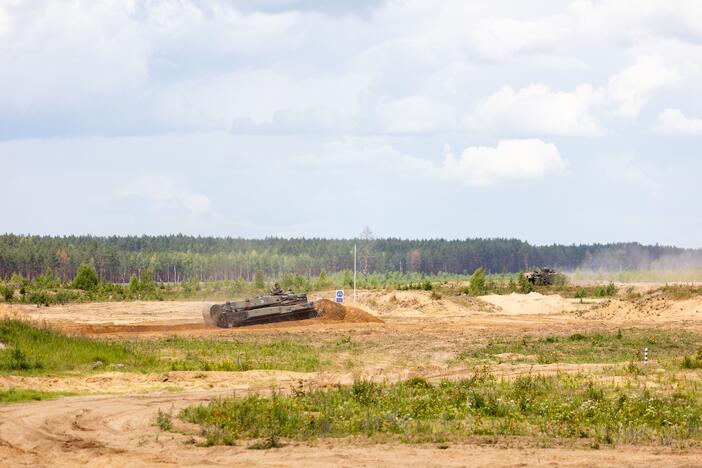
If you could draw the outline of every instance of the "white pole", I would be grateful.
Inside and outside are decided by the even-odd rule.
[[[353,289],[354,287],[353,296],[353,302],[354,308],[356,305],[356,255],[356,244],[354,244],[354,264],[353,285]]]

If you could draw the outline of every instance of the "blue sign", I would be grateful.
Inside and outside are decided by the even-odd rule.
[[[344,290],[337,290],[336,293],[336,302],[339,303],[343,303],[344,301]]]

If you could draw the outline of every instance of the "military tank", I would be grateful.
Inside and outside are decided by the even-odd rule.
[[[258,296],[252,299],[247,299],[239,301],[227,302],[223,304],[208,304],[203,311],[203,317],[206,324],[223,328],[229,328],[260,324],[309,319],[317,316],[317,312],[312,303],[307,300],[307,294],[290,291],[283,291],[277,283],[269,295]]]
[[[542,286],[551,285],[554,283],[557,277],[558,273],[554,270],[550,268],[542,268],[529,272],[523,273],[529,283]]]

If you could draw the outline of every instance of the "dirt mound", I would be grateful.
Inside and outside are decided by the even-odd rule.
[[[489,313],[495,309],[493,306],[478,299],[466,296],[448,296],[434,295],[426,291],[389,291],[377,290],[375,291],[361,291],[358,295],[358,301],[365,309],[380,317],[404,320],[420,320],[424,318],[429,318],[441,320],[478,315]]]
[[[583,318],[602,320],[620,320],[624,321],[639,320],[664,321],[673,320],[702,320],[702,296],[684,300],[670,300],[659,294],[654,294],[632,301],[626,301],[614,299],[606,301],[584,314]]]
[[[321,299],[314,302],[314,306],[319,314],[317,320],[327,322],[337,322],[339,321],[351,323],[384,323],[384,321],[358,308],[351,306],[347,306],[325,299]]]
[[[558,295],[543,295],[536,292],[532,292],[528,294],[520,294],[514,293],[507,295],[491,295],[481,296],[482,300],[491,304],[499,308],[498,313],[509,315],[534,314],[548,314],[559,313],[574,310],[578,308],[578,304],[571,300],[566,299]]]

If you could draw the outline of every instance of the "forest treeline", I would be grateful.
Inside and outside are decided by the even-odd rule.
[[[49,268],[64,281],[71,280],[82,263],[90,264],[95,268],[101,281],[126,283],[134,273],[138,276],[149,267],[154,273],[154,280],[161,282],[175,282],[196,278],[200,280],[234,280],[240,278],[251,281],[257,271],[274,278],[290,273],[313,277],[324,271],[330,273],[353,269],[353,244],[358,246],[358,262],[360,274],[392,272],[432,274],[470,274],[479,266],[491,273],[512,273],[539,267],[551,267],[567,271],[579,268],[596,270],[619,271],[659,268],[698,268],[702,263],[702,250],[632,243],[577,245],[554,245],[536,246],[517,239],[481,239],[447,240],[442,239],[412,240],[392,238],[327,239],[317,238],[272,238],[257,239],[202,237],[179,235],[157,236],[37,236],[6,234],[0,236],[0,277],[7,278],[16,273],[30,279],[42,274]]]

